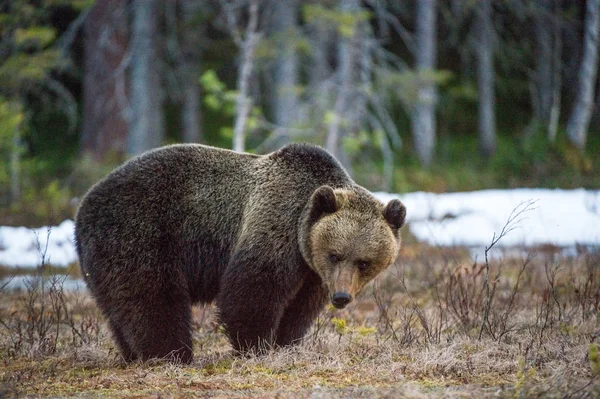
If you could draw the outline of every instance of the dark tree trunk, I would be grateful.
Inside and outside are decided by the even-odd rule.
[[[181,9],[183,20],[183,30],[181,46],[182,56],[180,74],[183,88],[182,108],[183,142],[202,142],[202,133],[200,99],[200,91],[198,80],[200,75],[201,41],[202,27],[194,21],[198,20],[202,4],[195,0],[181,0]]]
[[[477,24],[476,26],[478,39],[476,55],[477,57],[477,74],[479,105],[479,127],[480,151],[483,156],[488,157],[495,153],[496,145],[495,102],[494,82],[495,80],[494,57],[494,32],[492,22],[492,4],[491,0],[479,0],[477,7]]]
[[[81,144],[82,152],[91,154],[96,160],[101,160],[111,153],[118,156],[124,156],[128,130],[127,116],[129,111],[129,103],[125,59],[128,45],[127,0],[106,0],[95,3],[86,20],[84,31],[83,121]]]

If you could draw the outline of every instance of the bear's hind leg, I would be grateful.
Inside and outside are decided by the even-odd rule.
[[[114,298],[110,303],[114,306],[105,306],[108,310],[107,314],[114,337],[124,358],[128,361],[137,360],[163,359],[178,363],[189,363],[193,360],[191,326],[191,301],[186,290],[174,282],[175,276],[163,279],[163,284],[159,286],[147,283],[137,290],[133,289],[121,294],[118,301]]]
[[[108,323],[113,337],[116,342],[121,355],[126,362],[131,362],[136,361],[138,357],[129,344],[126,340],[125,336],[121,330],[116,323],[114,323],[109,317]]]
[[[193,359],[191,328],[191,304],[190,299],[182,296],[175,297],[171,296],[155,301],[148,301],[142,309],[137,309],[139,322],[133,326],[133,333],[136,338],[133,343],[135,350],[140,356],[142,360],[157,359],[163,359],[178,363],[190,363]]]

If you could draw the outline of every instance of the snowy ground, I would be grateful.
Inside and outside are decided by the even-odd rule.
[[[45,263],[57,266],[66,266],[77,260],[73,237],[74,223],[70,220],[66,220],[57,226],[44,227],[32,229],[23,227],[12,227],[0,226],[0,265],[19,267],[35,267],[41,264],[42,255],[45,253]]]
[[[491,190],[472,192],[441,194],[418,192],[401,195],[384,193],[375,193],[379,199],[386,202],[393,198],[400,198],[407,207],[408,230],[419,240],[437,246],[465,246],[475,249],[481,249],[490,244],[494,235],[499,235],[505,225],[510,232],[497,243],[498,248],[529,247],[544,244],[549,244],[568,249],[579,245],[600,247],[600,191],[529,189]],[[36,229],[0,227],[0,265],[20,267],[34,267],[40,264],[41,252],[46,246],[48,227]],[[46,262],[58,266],[65,266],[77,260],[73,242],[73,222],[68,220],[57,226],[51,227],[46,254]],[[512,222],[506,225],[512,216]]]

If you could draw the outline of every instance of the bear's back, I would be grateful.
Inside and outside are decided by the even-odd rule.
[[[279,150],[268,155],[269,160],[273,162],[283,171],[290,171],[294,178],[301,179],[305,179],[307,183],[338,185],[348,185],[353,184],[352,180],[337,160],[325,150],[317,146],[308,144],[298,143],[295,143],[284,146]]]
[[[128,161],[91,188],[82,201],[77,213],[75,231],[77,249],[84,268],[97,266],[85,259],[119,258],[127,260],[145,250],[145,256],[151,256],[154,251],[183,248],[191,237],[201,235],[229,234],[241,217],[239,203],[244,201],[248,192],[247,187],[252,184],[251,165],[259,157],[210,147],[190,144],[169,146],[150,151]]]
[[[127,223],[133,223],[136,218],[180,222],[185,213],[189,211],[188,206],[203,208],[210,205],[207,201],[219,200],[219,192],[227,192],[230,198],[245,196],[244,188],[252,181],[250,170],[252,162],[259,157],[200,145],[189,144],[169,146],[150,151],[132,159],[112,172],[89,190],[78,209],[76,228],[84,222],[107,220],[135,218]]]

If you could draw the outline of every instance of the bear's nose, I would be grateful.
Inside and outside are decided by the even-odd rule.
[[[345,292],[335,292],[337,293],[333,294],[331,302],[336,308],[341,309],[343,308],[353,300],[351,299],[353,299],[351,295]]]

